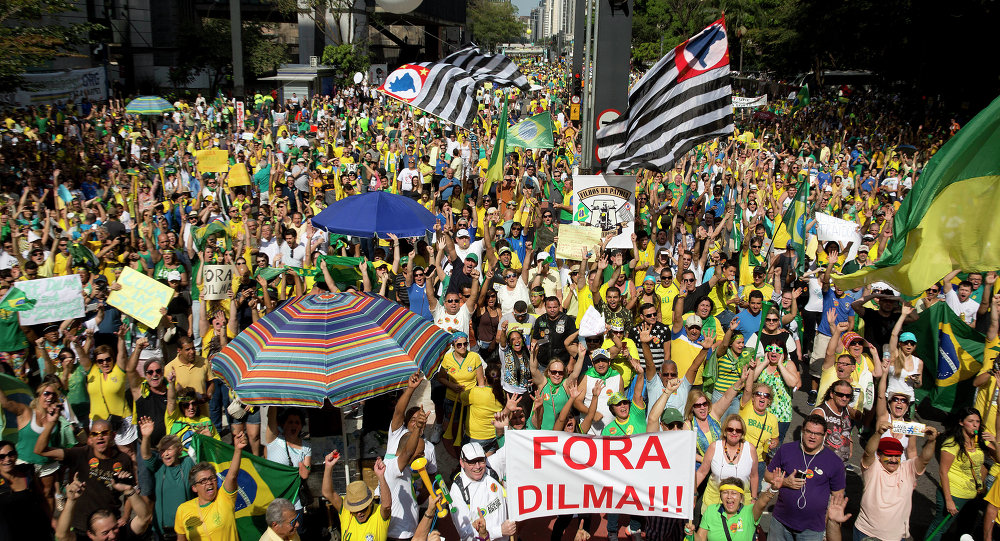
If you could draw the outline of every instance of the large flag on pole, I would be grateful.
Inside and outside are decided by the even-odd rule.
[[[954,269],[983,272],[1000,268],[1000,212],[1000,152],[1000,97],[976,116],[941,148],[930,160],[895,214],[892,226],[893,235],[881,257],[871,266],[847,276],[834,278],[841,288],[850,289],[882,280],[906,295],[918,295]]]
[[[773,237],[772,249],[784,249],[788,248],[794,251],[797,257],[797,267],[800,274],[805,271],[806,225],[808,221],[808,211],[809,185],[807,177],[803,177],[798,183],[795,196],[791,204],[784,214],[782,220]]]
[[[284,498],[293,502],[297,499],[301,481],[298,468],[291,467],[264,459],[245,452],[242,456],[237,482],[238,488],[235,509],[236,528],[240,539],[258,539],[269,528],[265,517],[267,505],[276,498]],[[193,449],[197,461],[206,461],[211,463],[216,471],[220,488],[230,466],[234,448],[222,442],[200,434],[193,434]]]
[[[934,408],[949,412],[956,406],[971,405],[973,390],[971,379],[977,374],[983,363],[985,336],[969,326],[944,302],[938,302],[921,313],[919,319],[905,328],[919,337],[914,355],[922,359],[925,364],[924,373],[933,377],[924,377],[921,388],[917,390],[918,397],[928,396]]]
[[[515,86],[525,91],[530,90],[530,85],[515,63],[503,55],[482,54],[476,46],[470,44],[440,61],[402,65],[388,75],[378,91],[454,124],[468,128],[474,123],[478,107],[476,92],[478,85],[488,81],[499,86]]]
[[[700,143],[733,133],[734,129],[727,34],[723,17],[674,49],[657,62],[630,90],[627,110],[618,120],[598,130],[596,138],[598,153],[606,171],[619,171],[639,167],[665,172],[670,169],[678,158]]]
[[[484,184],[482,193],[488,193],[493,183],[502,181],[503,175],[504,163],[506,159],[506,153],[508,126],[508,107],[507,96],[505,95],[501,114],[498,125],[496,139],[492,151],[486,174],[486,179]]]
[[[520,121],[509,129],[507,140],[507,148],[519,147],[526,149],[545,149],[554,147],[552,118],[550,112],[544,112]]]

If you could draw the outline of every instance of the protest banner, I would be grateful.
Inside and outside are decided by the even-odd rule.
[[[695,500],[695,437],[692,431],[679,431],[642,434],[623,438],[613,437],[598,437],[554,431],[508,431],[506,438],[508,513],[512,521],[566,514],[611,512],[632,515],[653,515],[693,519]]]
[[[204,282],[200,297],[206,300],[219,300],[227,298],[228,294],[231,289],[233,276],[235,269],[233,265],[205,265],[204,270]]]
[[[223,173],[229,171],[228,151],[224,150],[200,150],[196,152],[197,166],[199,173]]]
[[[859,225],[853,221],[840,219],[824,213],[815,213],[816,227],[816,235],[818,240],[822,242],[831,241],[838,241],[842,247],[846,247],[851,242],[851,246],[848,252],[846,261],[853,260],[861,243],[861,237],[859,231]]]
[[[108,90],[105,67],[19,74],[25,84],[9,92],[0,92],[0,103],[7,107],[25,107],[46,104],[75,102],[79,104],[88,98],[91,102],[106,100]]]
[[[13,286],[23,292],[28,299],[32,299],[36,301],[34,308],[19,313],[20,325],[30,325],[64,320],[74,318],[83,317],[85,312],[81,281],[78,274],[17,282]]]
[[[734,108],[748,108],[752,107],[765,106],[768,102],[766,93],[765,95],[754,97],[745,97],[733,96],[732,99]]]
[[[600,245],[603,231],[599,228],[584,225],[566,224],[559,225],[558,234],[559,240],[556,246],[556,250],[555,257],[565,259],[579,261],[582,248],[592,249],[596,245]],[[593,260],[592,254],[589,260]]]
[[[247,171],[245,164],[241,162],[232,165],[229,169],[227,177],[227,183],[229,187],[244,186],[249,185],[250,183]]]
[[[245,107],[243,101],[237,100],[236,103],[236,125],[241,132],[245,125]]]
[[[631,236],[634,231],[635,209],[635,193],[636,182],[634,176],[612,175],[576,175],[574,179],[573,207],[574,211],[573,221],[580,224],[585,224],[598,227],[605,233],[612,231],[617,233],[608,244],[607,248],[632,248]]]
[[[112,291],[107,302],[129,316],[133,317],[149,327],[156,327],[161,319],[160,309],[165,308],[174,295],[174,289],[126,266],[116,283],[121,285],[121,290]]]

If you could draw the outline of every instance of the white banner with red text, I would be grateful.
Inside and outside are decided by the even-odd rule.
[[[692,431],[659,432],[625,437],[600,437],[552,431],[532,431],[510,430],[505,435],[507,479],[508,512],[512,520],[577,513],[617,513],[629,515],[655,515],[693,519],[695,499],[695,437]]]

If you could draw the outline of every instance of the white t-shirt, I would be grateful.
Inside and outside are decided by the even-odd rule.
[[[297,267],[301,268],[303,265],[303,260],[305,256],[305,247],[301,244],[297,244],[293,249],[286,243],[282,243],[280,251],[281,255],[281,264],[292,267]]]
[[[970,297],[964,302],[960,301],[957,294],[956,288],[953,287],[945,293],[945,301],[950,308],[966,323],[972,326],[974,325],[980,303],[977,302]]]
[[[483,238],[470,243],[469,247],[464,249],[460,247],[456,242],[455,246],[455,250],[459,260],[463,262],[470,253],[475,254],[479,263],[475,267],[481,271],[481,263],[483,259],[484,243]]]
[[[384,461],[386,467],[385,479],[391,493],[392,500],[391,515],[388,532],[388,538],[409,538],[413,536],[419,521],[417,504],[414,498],[411,486],[412,470],[408,464],[400,470],[399,459],[393,455],[387,454]],[[406,431],[405,426],[400,429]]]
[[[471,315],[469,310],[467,304],[463,303],[455,315],[451,315],[446,312],[443,302],[439,302],[432,315],[435,324],[442,329],[450,333],[458,331],[468,333]]]
[[[501,285],[496,288],[497,294],[497,299],[501,307],[503,314],[512,314],[514,305],[517,301],[522,300],[527,304],[530,304],[530,293],[528,288],[518,274],[515,287],[513,291],[509,290],[506,285]]]

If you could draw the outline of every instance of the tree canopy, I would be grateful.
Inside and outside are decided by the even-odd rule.
[[[493,2],[489,0],[469,0],[467,15],[467,26],[473,41],[480,46],[489,51],[494,51],[499,44],[519,41],[524,33],[524,26],[517,18],[516,9],[510,2]]]
[[[48,62],[59,56],[69,56],[77,54],[74,50],[75,46],[86,43],[86,32],[101,29],[100,25],[86,23],[66,24],[41,24],[41,22],[78,9],[72,0],[2,0],[0,4],[0,91],[11,91],[24,84],[22,75],[27,69],[43,67]]]
[[[214,94],[219,85],[232,77],[232,54],[230,21],[225,19],[203,19],[200,24],[183,28],[180,42],[179,63],[170,70],[170,79],[178,86],[191,81],[201,70],[207,70],[210,78],[210,93]],[[248,81],[270,71],[276,70],[280,64],[287,61],[288,47],[279,41],[268,24],[244,21],[242,28],[242,39],[244,70],[244,76]]]

